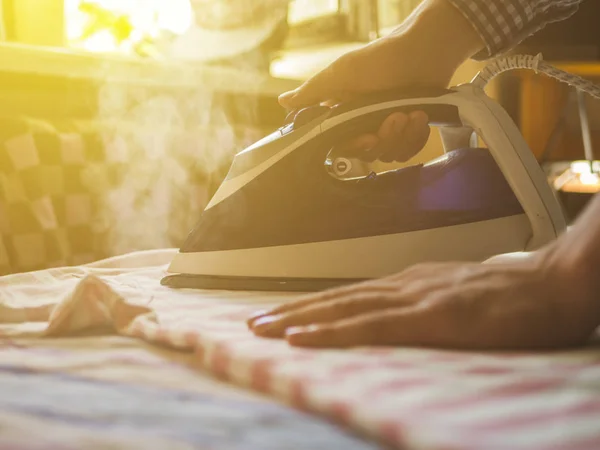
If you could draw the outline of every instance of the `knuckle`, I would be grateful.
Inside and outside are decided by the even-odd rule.
[[[339,56],[329,67],[333,72],[342,72],[352,67],[356,58],[354,53],[356,51],[350,51]]]
[[[338,315],[344,311],[342,304],[343,303],[339,301],[333,301],[327,302],[318,306],[318,308],[315,308],[313,312],[317,314],[322,315],[329,317],[334,317]]]
[[[435,273],[438,268],[436,263],[420,263],[409,267],[403,271],[393,276],[393,279],[406,278],[416,278],[420,277],[424,275],[430,275]]]

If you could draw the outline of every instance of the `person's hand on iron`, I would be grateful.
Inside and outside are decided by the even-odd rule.
[[[347,157],[355,157],[367,162],[378,160],[385,162],[405,162],[419,152],[426,144],[430,134],[427,115],[421,111],[415,111],[409,114],[398,112],[392,114],[384,120],[376,133],[362,135],[341,143],[332,150],[337,154]],[[364,64],[369,64],[368,59],[381,58],[368,46],[362,49],[348,53],[333,63],[323,71],[316,75],[294,91],[283,94],[280,98],[281,105],[292,110],[297,110],[317,103],[331,106],[339,102],[347,101],[369,91],[360,89],[359,79],[351,76],[356,72],[356,68]],[[372,85],[374,90],[385,89],[386,84]],[[348,90],[341,92],[341,86],[348,86]],[[403,86],[399,83],[397,87]]]
[[[552,349],[584,344],[600,321],[599,306],[591,283],[566,264],[560,255],[553,249],[526,261],[490,264],[442,263],[418,265],[394,276],[318,293],[255,315],[248,322],[253,334],[263,337],[284,338],[293,346],[311,347],[402,346],[448,348],[474,350]]]
[[[378,160],[386,163],[407,161],[418,153],[427,143],[430,133],[427,115],[422,111],[415,111],[408,114],[397,112],[392,114],[385,119],[377,132],[373,134],[365,134],[336,146],[332,151],[337,155],[342,155],[350,158],[355,157],[366,162],[371,162]]]
[[[391,89],[408,88],[415,86],[439,88],[447,87],[455,71],[462,63],[483,46],[481,39],[462,15],[447,0],[426,0],[395,32],[358,49],[345,54],[293,91],[282,94],[279,99],[280,105],[292,111],[317,104],[330,105],[369,93]],[[376,133],[363,135],[340,144],[335,150],[336,154],[359,158],[366,161],[380,160],[384,162],[407,161],[424,147],[430,134],[427,115],[421,111],[415,111],[409,114],[394,113],[385,120]]]

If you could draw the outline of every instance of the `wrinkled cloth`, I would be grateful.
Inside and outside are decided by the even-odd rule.
[[[91,332],[136,337],[152,344],[192,353],[197,367],[209,371],[220,379],[283,401],[324,419],[332,419],[377,442],[381,440],[403,449],[460,450],[483,449],[600,449],[600,347],[596,344],[576,350],[550,353],[479,353],[410,348],[361,348],[342,350],[292,348],[282,341],[255,337],[247,330],[245,319],[251,312],[296,298],[293,294],[176,290],[159,285],[174,250],[136,253],[84,266],[0,277],[1,333],[8,339],[25,337],[42,339]]]

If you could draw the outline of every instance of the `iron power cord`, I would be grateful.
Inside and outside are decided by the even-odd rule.
[[[513,70],[524,69],[534,70],[537,73],[543,74],[569,85],[588,94],[596,99],[600,99],[600,86],[591,81],[559,69],[544,61],[542,55],[539,54],[535,56],[527,55],[515,55],[496,59],[483,68],[474,78],[471,83],[483,89],[495,77],[502,73]]]

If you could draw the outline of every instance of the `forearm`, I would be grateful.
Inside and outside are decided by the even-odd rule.
[[[419,82],[430,85],[439,85],[449,82],[455,71],[474,54],[484,49],[485,45],[480,36],[464,16],[447,0],[424,0],[413,12],[394,32],[379,41],[393,41],[396,48],[395,55],[411,55],[411,61],[402,61],[407,75],[414,73],[418,80],[402,80],[406,83]],[[376,40],[375,45],[379,44]]]
[[[467,59],[487,59],[508,51],[549,24],[569,18],[578,10],[578,5],[584,0],[424,0],[389,38],[400,36],[399,42],[407,41],[418,47],[423,58],[415,62],[425,66],[432,65],[434,70],[439,70],[448,79],[447,72],[454,71]]]
[[[451,66],[455,70],[475,53],[483,49],[485,45],[481,37],[471,25],[465,16],[447,0],[425,0],[416,11],[416,13],[412,19],[411,31],[414,36],[416,42],[420,42],[438,61],[447,66]]]

